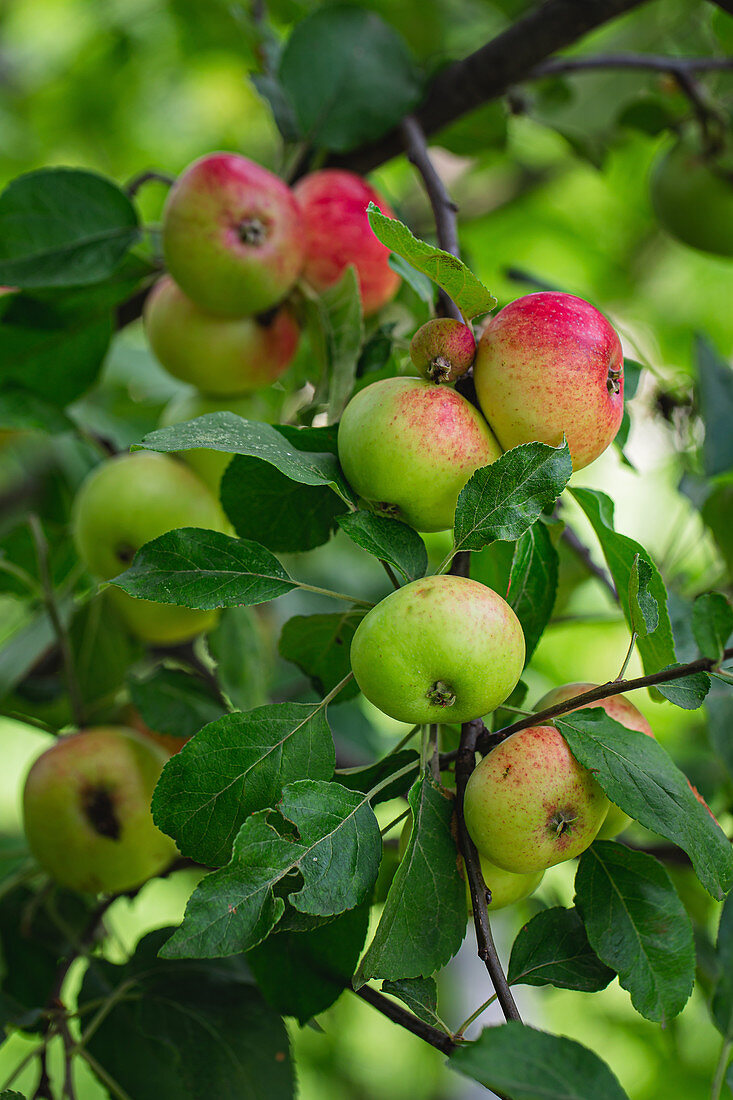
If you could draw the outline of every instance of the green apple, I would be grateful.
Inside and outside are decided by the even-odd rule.
[[[182,463],[167,455],[144,451],[109,458],[93,470],[81,485],[74,503],[72,518],[73,537],[80,557],[91,573],[105,581],[116,577],[128,567],[140,546],[168,531],[183,527],[198,527],[217,530],[225,529],[226,521],[219,505],[202,481]],[[110,596],[132,634],[144,641],[156,644],[174,644],[188,640],[215,625],[218,612],[202,611],[134,599],[120,589],[110,589]]]
[[[476,352],[476,344],[473,331],[469,326],[454,318],[432,318],[420,327],[413,337],[410,346],[410,357],[415,367],[424,378],[435,383],[452,383],[464,375],[472,365]]]
[[[161,428],[191,420],[203,415],[220,411],[231,411],[244,418],[268,421],[271,414],[264,401],[253,395],[236,398],[209,397],[195,391],[174,396],[163,410],[159,422]],[[233,457],[231,453],[220,452],[202,448],[196,448],[179,452],[178,457],[197,474],[218,500],[221,478]]]
[[[347,478],[357,493],[383,513],[401,519],[423,533],[453,528],[457,496],[476,469],[492,464],[502,452],[480,412],[452,388],[434,385],[420,379],[396,377],[378,381],[364,388],[351,399],[342,416],[338,437],[339,458]]]
[[[609,716],[629,729],[638,731],[653,737],[653,732],[645,716],[624,695],[615,695],[582,705],[585,707],[602,707]],[[592,683],[573,682],[551,690],[535,704],[535,711],[541,711],[573,698],[598,686]],[[611,839],[628,827],[632,820],[630,816],[614,804],[610,803],[607,815],[597,835],[599,839]]]
[[[351,644],[351,665],[357,683],[366,698],[391,718],[413,724],[440,722],[460,723],[486,715],[507,698],[518,681],[524,665],[525,645],[521,626],[511,607],[496,593],[479,582],[460,577],[437,575],[414,581],[393,592],[368,612],[357,628]]]
[[[144,312],[145,330],[154,354],[169,373],[211,395],[239,395],[269,386],[282,374],[293,360],[299,340],[300,330],[292,310],[284,305],[262,317],[229,318],[216,316],[203,310],[184,294],[170,277],[163,277],[156,285],[146,301]]]
[[[162,749],[126,728],[100,727],[61,738],[36,760],[27,776],[23,797],[24,826],[29,848],[42,867],[61,885],[83,893],[118,893],[135,888],[170,865],[176,856],[175,843],[155,827],[150,810],[152,794],[168,754]]]
[[[656,159],[652,167],[650,179],[650,190],[652,205],[659,221],[666,231],[683,243],[697,249],[723,256],[733,256],[733,178],[730,164],[724,164],[714,157],[707,156],[688,140],[680,140]]]
[[[607,814],[609,802],[592,774],[576,761],[562,736],[552,725],[541,725],[522,730],[510,736],[484,758],[471,775],[465,791],[464,815],[467,828],[480,854],[501,868],[519,874],[537,872],[578,855],[593,842]]]
[[[253,316],[271,308],[288,294],[301,272],[305,257],[305,235],[301,212],[288,186],[271,172],[247,158],[234,154],[218,152],[202,157],[187,168],[169,191],[163,214],[162,242],[167,268],[184,293],[206,311],[225,317]]]
[[[603,315],[589,303],[568,293],[538,292],[513,301],[493,317],[480,338],[474,365],[474,380],[479,403],[498,441],[505,450],[536,440],[555,447],[567,438],[575,471],[585,467],[607,449],[619,430],[623,413],[623,353],[618,335]]]

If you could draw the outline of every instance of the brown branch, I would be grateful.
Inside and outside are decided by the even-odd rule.
[[[605,569],[594,561],[589,550],[572,529],[566,525],[561,537],[566,544],[582,562],[590,573],[603,584],[615,602],[619,602],[619,596],[615,585],[611,577]]]
[[[364,985],[353,992],[393,1022],[401,1026],[448,1056],[456,1049],[456,1045],[448,1035],[431,1025],[424,1022],[404,1008],[368,985]]]
[[[168,174],[153,170],[148,170],[135,175],[124,187],[125,194],[130,198],[134,198],[140,189],[148,182],[155,181],[163,184],[169,187],[175,183],[175,177]]]

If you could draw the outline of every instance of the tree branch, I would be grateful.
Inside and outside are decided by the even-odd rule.
[[[608,69],[654,71],[676,75],[680,73],[697,73],[733,70],[733,58],[702,57],[698,58],[668,57],[669,56],[637,53],[610,53],[583,57],[565,57],[551,58],[537,66],[527,75],[526,80],[540,79],[553,75],[580,73],[588,71]]]
[[[582,562],[590,573],[602,583],[615,602],[619,602],[618,592],[612,578],[602,566],[596,564],[591,555],[590,551],[571,528],[566,525],[561,538]]]
[[[353,992],[393,1022],[403,1027],[446,1055],[450,1055],[457,1046],[450,1037],[435,1027],[422,1021],[407,1010],[368,985],[364,985]]]

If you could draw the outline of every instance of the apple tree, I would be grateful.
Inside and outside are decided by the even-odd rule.
[[[474,1087],[511,1100],[641,1100],[649,1095],[600,1040],[579,1043],[548,1007],[554,993],[624,997],[652,1035],[686,1027],[686,1005],[704,1002],[705,1092],[717,1100],[733,1087],[733,604],[733,381],[729,314],[711,334],[675,317],[637,318],[618,263],[617,288],[601,301],[580,261],[605,245],[579,230],[574,265],[527,258],[544,217],[532,195],[558,176],[553,201],[579,220],[568,162],[604,180],[631,167],[650,207],[642,233],[621,205],[618,231],[641,266],[663,247],[730,289],[733,248],[733,9],[728,1],[500,0],[486,6],[486,41],[441,52],[450,7],[273,4],[224,13],[213,4],[205,33],[223,42],[236,31],[254,89],[278,136],[267,164],[243,131],[236,151],[200,146],[192,163],[144,165],[124,183],[85,165],[36,167],[10,179],[0,195],[0,607],[0,707],[32,768],[19,779],[24,824],[0,835],[0,1002],[6,1044],[0,1100],[294,1097],[299,1030],[351,998],[417,1038]],[[642,515],[631,538],[615,515],[655,447],[672,456],[678,514]],[[623,647],[603,645],[595,682],[578,632],[548,674],[554,631],[595,618],[612,623]],[[459,1011],[449,989],[458,950],[470,942],[477,997]],[[172,916],[141,917],[155,883],[171,886]],[[502,215],[502,187],[519,206],[529,245]],[[671,360],[667,329],[682,333]],[[676,545],[692,532],[702,551]]]

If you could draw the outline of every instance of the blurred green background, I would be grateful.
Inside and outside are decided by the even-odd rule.
[[[694,463],[695,444],[686,415],[694,372],[694,334],[704,332],[725,358],[733,354],[733,263],[692,251],[663,234],[654,220],[648,196],[647,168],[671,135],[649,123],[649,103],[682,117],[688,108],[674,87],[647,74],[601,73],[520,89],[513,111],[494,103],[435,140],[435,159],[461,209],[461,239],[465,257],[502,303],[534,287],[509,276],[510,268],[595,301],[620,329],[627,353],[648,367],[631,407],[630,468],[613,449],[573,480],[608,492],[616,503],[617,529],[636,538],[652,553],[669,587],[688,597],[722,582],[725,573],[718,551],[678,484]],[[148,168],[175,173],[198,155],[219,148],[238,150],[276,169],[282,167],[281,145],[268,108],[248,79],[258,57],[248,8],[218,0],[5,0],[0,6],[0,183],[40,165],[82,165],[124,181]],[[582,1040],[606,1058],[633,1100],[707,1097],[720,1042],[700,992],[666,1029],[645,1022],[632,1011],[628,996],[616,983],[599,995],[519,988],[518,999],[527,1021]],[[303,1100],[434,1100],[487,1094],[444,1069],[440,1055],[388,1023],[357,999],[346,995],[318,1020],[322,1030],[292,1028]],[[626,627],[602,590],[566,557],[563,595],[531,666],[529,702],[565,680],[605,680],[616,675],[629,641]],[[529,5],[516,0],[383,0],[369,5],[397,25],[417,57],[428,69],[474,49]],[[720,53],[733,45],[733,21],[712,4],[662,0],[591,36],[582,50],[627,49],[693,54]],[[635,701],[705,795],[720,785],[705,755],[705,712],[685,712],[638,692]],[[4,719],[0,725],[0,831],[11,833],[19,827],[19,792],[28,765],[46,743],[47,735]],[[131,945],[142,930],[178,919],[191,886],[190,874],[148,885],[134,903],[119,902],[113,924],[121,944]],[[161,374],[134,330],[120,337],[107,371],[137,379],[130,399],[144,425],[177,386]],[[486,997],[485,979],[469,937],[462,953],[443,975],[444,1014],[454,1026]],[[401,158],[373,174],[398,215],[424,236],[431,233],[430,211],[411,167]],[[300,572],[377,590],[382,581],[340,535],[327,547],[304,556]],[[536,898],[496,917],[496,937],[503,950],[539,903],[571,902],[573,867],[549,872]],[[675,872],[682,894],[714,935],[719,910],[683,868]],[[281,35],[317,3],[280,0],[268,6]],[[24,1040],[14,1037],[0,1050],[0,1084],[23,1055]],[[154,183],[142,193],[147,216],[157,218],[164,190]],[[704,84],[724,104],[733,87],[730,76],[711,76]],[[392,741],[396,731],[371,712],[375,740]],[[667,420],[659,414],[661,393],[683,403]],[[80,1079],[80,1100],[103,1095],[91,1077]],[[405,312],[398,299],[385,317],[404,325]],[[12,599],[2,603],[5,632],[13,614]],[[358,723],[347,739],[357,747],[366,723]],[[385,806],[383,822],[395,815],[394,805]],[[22,465],[28,452],[21,447],[14,461]],[[724,814],[730,799],[712,807]]]

